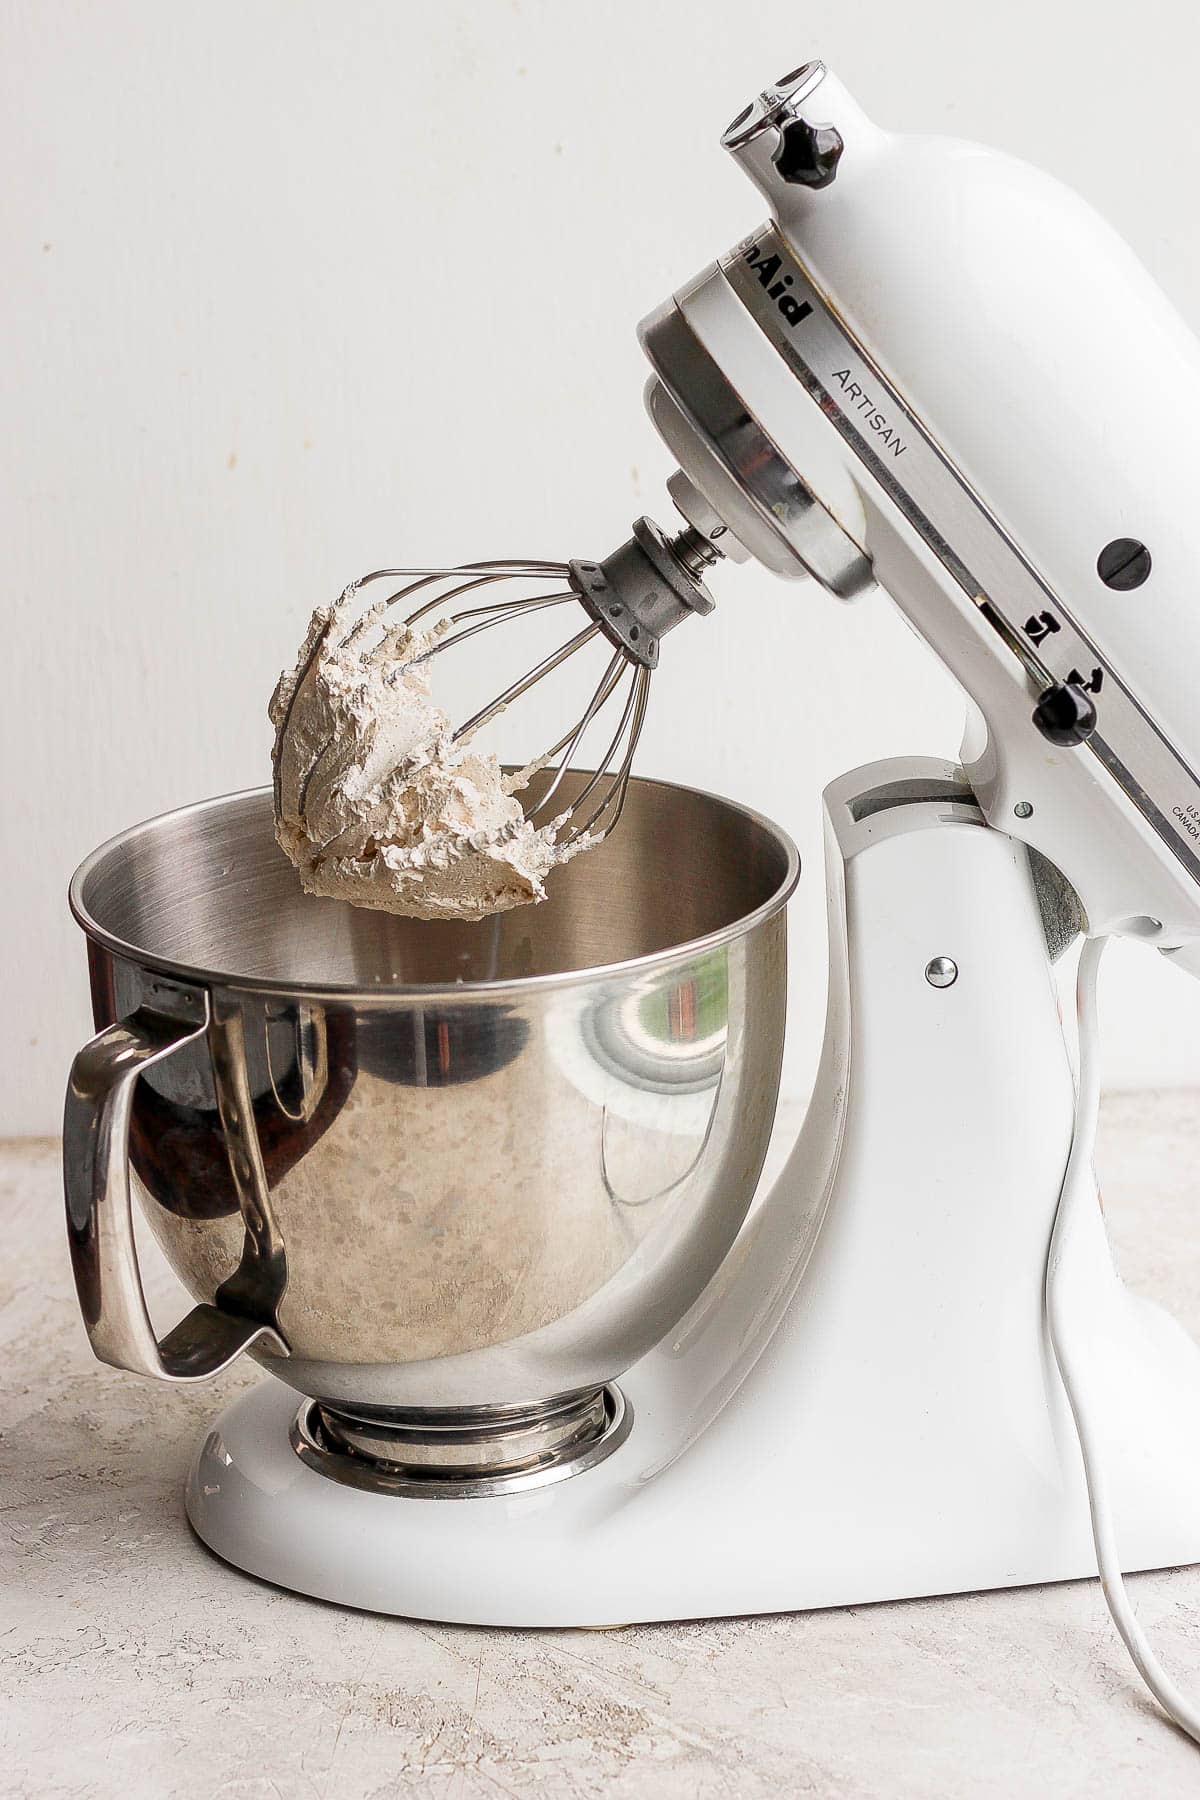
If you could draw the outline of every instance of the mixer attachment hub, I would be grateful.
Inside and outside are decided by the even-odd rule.
[[[658,666],[660,638],[691,615],[711,613],[715,603],[699,576],[701,571],[719,559],[721,551],[697,529],[690,525],[670,540],[654,521],[644,516],[634,524],[632,537],[599,563],[574,560],[568,564],[569,580],[585,608],[609,640],[632,661],[650,670]]]

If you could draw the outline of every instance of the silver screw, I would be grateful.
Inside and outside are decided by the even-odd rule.
[[[939,989],[949,988],[957,979],[959,971],[956,963],[949,956],[941,955],[930,960],[925,969],[925,978],[930,985]]]
[[[1034,809],[1031,803],[1023,801],[1018,803],[1014,806],[1014,815],[1018,818],[1024,820],[1031,817]]]

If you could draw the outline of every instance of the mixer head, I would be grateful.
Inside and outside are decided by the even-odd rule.
[[[1200,716],[1195,705],[1197,540],[1194,528],[1194,450],[1187,430],[1200,394],[1200,348],[1116,234],[1078,198],[1023,163],[936,138],[890,133],[874,123],[832,73],[815,60],[780,76],[732,121],[721,141],[768,206],[769,219],[692,278],[641,324],[641,341],[653,371],[646,402],[659,434],[728,535],[770,571],[849,601],[879,585],[971,699],[961,763],[989,822],[1047,857],[1076,888],[1092,930],[1133,936],[1200,961]],[[1136,349],[1114,355],[1113,320],[1136,321]]]

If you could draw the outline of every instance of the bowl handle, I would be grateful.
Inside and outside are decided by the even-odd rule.
[[[132,1220],[128,1139],[133,1090],[139,1073],[204,1035],[210,1019],[207,993],[156,982],[151,1002],[103,1030],[76,1055],[68,1082],[64,1119],[64,1178],[68,1234],[78,1299],[94,1354],[115,1367],[176,1382],[202,1380],[216,1375],[259,1338],[276,1354],[287,1355],[286,1347],[271,1326],[227,1312],[211,1304],[199,1304],[159,1342],[148,1312],[139,1269]]]

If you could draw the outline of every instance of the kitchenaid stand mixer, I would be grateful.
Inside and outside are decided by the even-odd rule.
[[[339,1444],[281,1382],[263,1382],[225,1411],[201,1447],[188,1484],[188,1514],[201,1537],[229,1562],[299,1591],[380,1611],[489,1625],[589,1625],[812,1607],[1079,1577],[1097,1571],[1079,1452],[1044,1323],[1042,1280],[1077,1117],[1049,959],[1079,934],[1131,934],[1200,969],[1200,749],[1191,684],[1199,650],[1189,421],[1200,398],[1200,350],[1129,251],[1077,198],[1025,166],[974,145],[882,133],[820,64],[806,64],[769,89],[731,125],[724,141],[769,202],[771,221],[644,322],[651,417],[681,466],[671,486],[691,544],[763,565],[849,600],[878,581],[957,677],[972,704],[961,766],[904,758],[847,774],[825,793],[830,970],[826,1040],[814,1095],[792,1157],[688,1312],[606,1388],[608,1415],[585,1458],[560,1462],[553,1482],[480,1476],[421,1489],[386,1421],[363,1406],[359,1442]],[[1057,1265],[1105,1452],[1126,1568],[1200,1561],[1200,1353],[1167,1316],[1128,1295],[1115,1273],[1095,1203]]]

